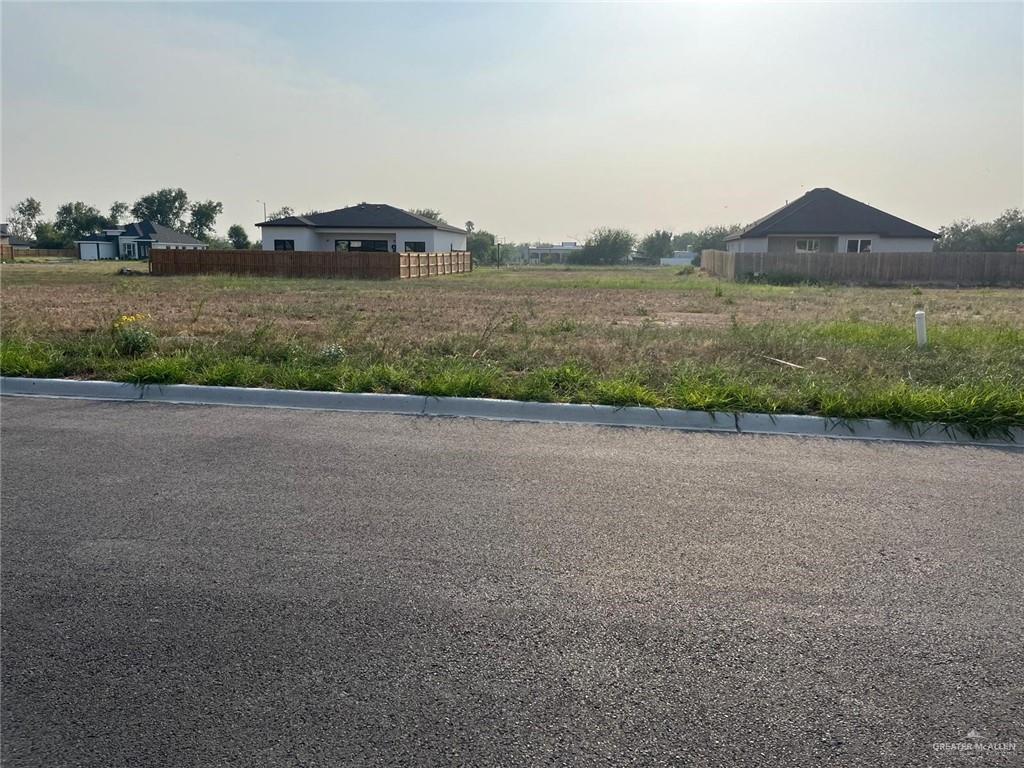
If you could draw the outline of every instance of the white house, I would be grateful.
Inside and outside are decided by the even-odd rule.
[[[745,253],[928,252],[933,250],[936,233],[841,194],[829,188],[816,188],[755,222],[742,231],[727,238],[726,244],[728,252]]]
[[[531,263],[564,263],[570,261],[573,255],[583,248],[575,241],[563,241],[558,245],[545,244],[528,247],[527,259]]]
[[[207,249],[206,244],[188,235],[157,223],[148,220],[107,229],[100,234],[90,235],[80,240],[75,241],[79,256],[82,260],[113,259],[147,259],[151,249]]]
[[[263,250],[329,251],[348,252],[438,252],[465,251],[467,247],[467,232],[456,227],[410,213],[390,205],[362,203],[355,206],[303,216],[290,216],[257,224],[261,229]]]

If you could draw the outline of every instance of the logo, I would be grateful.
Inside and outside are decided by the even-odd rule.
[[[937,742],[932,745],[934,751],[947,753],[951,752],[964,753],[1015,753],[1017,749],[1017,742],[995,742],[986,740],[982,732],[975,728],[971,728],[965,735],[963,741],[953,742]]]

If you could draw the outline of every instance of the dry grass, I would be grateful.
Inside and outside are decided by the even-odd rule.
[[[1024,291],[1017,289],[934,289],[730,284],[665,268],[486,269],[467,275],[393,282],[211,277],[119,276],[117,263],[0,266],[0,292],[6,372],[18,375],[66,375],[133,380],[476,395],[703,408],[818,413],[847,417],[882,416],[899,420],[936,419],[987,427],[1024,424]],[[111,324],[120,314],[148,314],[156,345],[142,356],[128,357],[111,349]],[[926,351],[913,345],[913,312],[927,309],[932,343]],[[774,357],[803,367],[781,366]]]
[[[415,342],[441,334],[472,334],[493,324],[492,337],[569,322],[578,326],[717,329],[768,322],[788,324],[839,321],[910,324],[916,308],[926,308],[931,324],[1024,327],[1024,291],[1013,289],[935,289],[736,285],[701,276],[677,276],[672,268],[624,269],[533,269],[479,270],[470,275],[439,279],[387,282],[206,277],[194,278],[125,277],[114,274],[120,264],[81,263],[68,265],[5,264],[0,268],[1,306],[7,330],[36,334],[88,332],[107,328],[117,313],[142,311],[150,314],[160,335],[219,336],[272,323],[279,331],[321,343],[358,330],[370,334],[384,330],[398,342]]]

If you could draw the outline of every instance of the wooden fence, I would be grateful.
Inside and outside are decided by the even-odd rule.
[[[15,249],[9,245],[0,245],[0,261],[16,261],[22,259],[33,259],[42,257],[49,258],[77,258],[77,253],[74,248],[64,249],[39,249],[33,248],[25,249],[21,248]]]
[[[1024,254],[1006,252],[968,253],[964,252],[828,253],[806,254],[784,253],[732,253],[716,250],[703,250],[701,257],[701,268],[714,275],[730,280],[747,280],[763,276],[767,280],[805,280],[818,282],[872,285],[929,285],[954,286],[1024,285]]]
[[[381,253],[241,250],[190,250],[152,249],[149,268],[154,275],[226,274],[244,276],[389,279],[415,278],[468,272],[472,270],[472,258],[470,252],[418,253]]]

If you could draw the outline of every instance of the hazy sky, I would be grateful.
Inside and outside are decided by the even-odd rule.
[[[597,225],[624,226],[641,234],[657,227],[678,231],[712,224],[750,221],[815,186],[828,186],[932,229],[963,215],[985,220],[1024,202],[1024,4],[695,4],[661,5],[567,4],[30,4],[2,3],[2,210],[29,194],[42,200],[48,217],[62,201],[82,200],[103,208],[165,186],[182,186],[192,198],[223,200],[219,231],[238,221],[254,236],[265,199],[271,208],[330,209],[364,201],[439,208],[453,224],[469,220],[512,240],[584,238]]]

